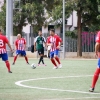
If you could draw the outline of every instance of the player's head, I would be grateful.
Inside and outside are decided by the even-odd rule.
[[[42,30],[39,30],[38,33],[39,36],[42,36]]]
[[[54,29],[50,29],[50,34],[51,36],[55,35],[55,30]]]
[[[21,34],[18,34],[17,37],[17,39],[21,39]]]

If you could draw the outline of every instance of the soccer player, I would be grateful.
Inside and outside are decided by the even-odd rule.
[[[95,54],[98,58],[98,62],[96,70],[93,77],[91,88],[88,90],[91,92],[93,92],[95,88],[96,83],[99,77],[100,71],[100,31],[98,31],[97,34],[96,39],[95,50]]]
[[[9,73],[12,73],[10,69],[10,64],[8,60],[8,57],[6,49],[6,45],[7,43],[12,53],[13,51],[13,50],[7,38],[3,35],[2,36],[1,28],[0,30],[0,58],[2,58],[2,59],[5,63]]]
[[[50,30],[50,35],[51,35],[49,39],[48,37],[47,44],[49,46],[51,46],[50,53],[50,57],[51,61],[54,65],[54,68],[52,69],[57,69],[58,67],[58,66],[55,61],[56,60],[58,62],[59,66],[60,69],[62,66],[59,58],[58,55],[61,43],[62,42],[60,37],[56,35],[55,34],[55,30],[53,29]]]
[[[37,49],[39,56],[40,54],[40,60],[39,58],[38,66],[40,66],[41,60],[44,66],[46,66],[43,59],[44,55],[44,44],[46,47],[46,39],[42,36],[42,32],[43,31],[39,30],[38,35],[35,39],[34,44],[34,50],[36,51]]]
[[[47,57],[50,58],[50,52],[51,46],[49,44],[47,47]],[[47,42],[50,37],[49,35],[46,40],[46,44]]]
[[[17,36],[17,40],[15,42],[15,46],[16,54],[14,58],[13,65],[14,65],[16,60],[19,54],[20,55],[21,53],[21,56],[24,56],[27,64],[29,64],[28,59],[26,55],[26,50],[25,52],[26,44],[26,40],[23,38],[21,38],[21,34],[18,34]]]

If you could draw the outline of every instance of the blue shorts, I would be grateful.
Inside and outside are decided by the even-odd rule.
[[[98,68],[100,68],[100,58],[98,58]]]
[[[26,56],[26,53],[24,49],[24,51],[18,50],[16,50],[16,53],[17,55]]]
[[[57,57],[59,54],[59,50],[54,50],[56,51],[50,52],[50,58],[53,58],[55,54]]]
[[[3,61],[7,61],[8,60],[8,56],[7,53],[3,53],[5,54],[0,54],[0,59],[1,57]]]

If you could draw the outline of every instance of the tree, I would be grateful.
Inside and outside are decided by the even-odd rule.
[[[82,56],[82,36],[81,35],[82,31],[82,27],[87,26],[94,24],[98,24],[98,21],[96,17],[97,17],[98,13],[98,7],[97,9],[98,5],[96,0],[95,1],[93,0],[83,0],[85,1],[81,0],[75,0],[77,1],[73,3],[75,4],[71,7],[74,7],[73,11],[75,9],[77,12],[78,21],[77,22],[77,31],[78,35],[77,44],[77,56]]]
[[[82,31],[82,27],[86,26],[97,25],[98,25],[99,19],[97,19],[98,13],[99,15],[98,8],[98,4],[97,0],[66,0],[66,11],[67,9],[66,14],[66,18],[68,18],[68,17],[72,12],[73,10],[77,12],[77,19],[78,17],[77,24],[77,37],[78,35],[77,42],[77,56],[82,56],[82,37],[81,35]],[[62,18],[61,13],[62,9],[61,11],[61,7],[63,5],[58,5],[58,7],[57,5],[55,9],[55,13],[52,13],[53,18],[56,22],[57,18],[60,18],[58,19]],[[59,12],[58,9],[56,9],[57,8],[60,8]]]
[[[48,10],[48,12],[51,12],[53,7],[54,0],[20,0],[20,9],[14,9],[13,18],[14,34],[15,35],[19,33],[22,33],[22,30],[23,26],[26,26],[28,22],[30,24],[34,27],[34,30],[38,30],[40,28],[45,24],[46,24],[45,21],[46,23],[46,19],[45,14],[46,16],[45,10]],[[6,0],[5,1],[5,2],[3,6],[2,7],[2,11],[0,13],[0,24],[3,28],[5,31],[6,26],[5,22],[6,24]],[[19,3],[17,1],[15,4],[15,8],[18,8],[19,7]]]
[[[39,28],[42,26],[45,19],[44,14],[44,8],[42,3],[38,2],[38,0],[21,0],[20,5],[20,10],[14,10],[14,26],[18,29],[16,30],[20,33],[22,33],[22,29],[24,25],[25,27],[27,24],[27,22],[33,26],[35,30],[36,29]]]
[[[5,6],[7,5],[4,4],[3,8],[2,6],[2,11],[0,13],[0,25],[2,29],[2,30],[6,30],[6,10]]]

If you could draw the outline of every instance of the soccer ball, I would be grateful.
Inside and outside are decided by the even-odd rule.
[[[31,68],[34,69],[36,68],[36,64],[32,63],[34,64],[31,64]]]

